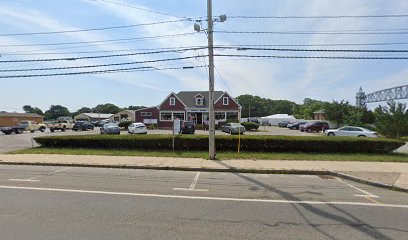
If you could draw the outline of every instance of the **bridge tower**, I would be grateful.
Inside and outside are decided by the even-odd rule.
[[[366,106],[366,95],[364,91],[363,92],[361,85],[359,89],[359,90],[356,95],[356,106],[359,108],[365,108]]]

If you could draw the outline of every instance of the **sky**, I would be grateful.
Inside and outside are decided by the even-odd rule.
[[[206,25],[207,0],[126,0],[0,0],[0,111],[21,112],[23,105],[31,105],[46,110],[52,105],[64,105],[71,111],[104,103],[113,103],[123,108],[132,105],[149,106],[159,105],[170,92],[208,90],[208,69]],[[365,60],[343,59],[236,57],[218,56],[223,55],[313,57],[408,57],[408,53],[287,51],[282,50],[408,50],[408,17],[291,18],[295,16],[375,16],[408,14],[408,0],[259,0],[255,1],[213,0],[213,18],[226,14],[228,20],[214,24],[215,66],[215,89],[229,92],[234,98],[245,93],[271,99],[283,99],[301,103],[306,98],[328,101],[345,99],[355,104],[355,95],[360,86],[368,93],[387,88],[408,84],[408,60]],[[71,74],[54,76],[21,77],[21,75],[43,75],[47,74]],[[195,32],[193,27],[196,22],[205,31]],[[263,16],[278,16],[290,18],[258,18]],[[243,50],[242,47],[257,47],[258,50]],[[93,70],[93,74],[77,74]],[[373,109],[379,103],[368,105]],[[106,71],[102,75],[94,71]],[[123,70],[105,73],[114,69]]]

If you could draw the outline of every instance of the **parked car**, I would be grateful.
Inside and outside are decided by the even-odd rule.
[[[43,132],[45,131],[47,126],[44,124],[33,121],[23,120],[25,121],[21,121],[19,125],[20,126],[26,128],[23,130],[32,132],[39,131]]]
[[[68,129],[73,129],[74,123],[70,122],[72,121],[64,120],[61,120],[57,121],[47,124],[47,127],[51,130],[49,131],[54,132],[55,130],[59,130],[64,131]]]
[[[92,130],[94,129],[94,126],[89,122],[82,121],[78,122],[75,122],[75,123],[72,129],[75,131],[79,131],[79,130],[83,131]]]
[[[22,132],[26,129],[25,128],[24,126],[17,125],[19,126],[14,126],[10,127],[8,126],[2,127],[0,127],[0,131],[3,133],[8,135],[9,134],[16,133],[14,134],[19,134],[24,133]]]
[[[292,123],[287,125],[287,129],[288,128],[291,130],[299,130],[300,126],[305,124],[308,123],[304,121],[302,122],[298,122]]]
[[[128,133],[131,134],[147,134],[147,128],[144,123],[139,122],[135,122],[137,123],[131,123],[128,127]]]
[[[222,132],[226,132],[232,134],[243,134],[245,131],[245,127],[242,125],[238,123],[228,123],[224,125],[222,129]]]
[[[310,122],[303,125],[300,125],[300,131],[303,132],[318,132],[322,131],[325,132],[325,130],[329,129],[329,126],[327,122],[319,121],[313,121],[315,122]]]
[[[291,122],[286,120],[284,121],[278,122],[278,127],[287,127],[288,124],[291,124]]]
[[[378,133],[374,131],[360,127],[348,126],[346,126],[338,129],[328,130],[326,132],[327,137],[328,136],[345,136],[364,137],[369,137],[376,138],[378,137]]]
[[[120,132],[120,128],[117,124],[113,123],[108,123],[104,125],[100,128],[100,134],[118,134],[119,136]]]
[[[194,134],[195,132],[195,125],[193,121],[181,121],[180,124],[180,133],[184,134],[188,134],[189,133]]]

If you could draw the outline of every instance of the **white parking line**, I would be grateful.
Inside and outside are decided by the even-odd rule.
[[[364,195],[358,194],[354,194],[354,196],[361,197],[365,197],[378,198],[378,196],[356,187],[344,181],[339,178],[337,178],[337,180],[356,190],[361,192],[365,194]]]
[[[45,174],[41,174],[41,175],[26,179],[9,179],[9,181],[13,181],[30,182],[40,182],[40,180],[36,180],[41,177],[46,176],[55,175],[53,174],[58,173],[66,170],[70,168],[71,167],[67,167],[50,173]]]
[[[301,201],[283,200],[279,199],[275,200],[271,199],[258,199],[236,198],[215,197],[195,196],[177,195],[155,194],[120,192],[100,191],[92,190],[68,189],[49,188],[29,187],[0,185],[0,189],[23,190],[39,191],[54,192],[60,192],[81,193],[90,194],[111,195],[124,196],[147,197],[163,198],[172,199],[178,199],[201,200],[228,201],[243,202],[270,203],[294,204],[313,205],[347,205],[352,206],[375,207],[398,208],[407,208],[408,210],[408,205],[388,204],[380,204],[361,202],[337,202],[335,201],[331,202],[309,201]]]
[[[189,188],[188,189],[186,188],[173,188],[173,190],[190,191],[208,191],[208,189],[195,189],[195,187],[197,183],[198,179],[200,175],[200,172],[198,172],[193,180],[193,181]]]

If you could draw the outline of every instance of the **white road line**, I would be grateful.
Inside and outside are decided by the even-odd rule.
[[[199,173],[198,171],[194,179],[193,180],[192,184],[191,184],[189,189],[192,190],[195,188],[197,182],[200,175],[200,171]]]
[[[200,175],[200,171],[199,173],[198,171],[192,183],[188,189],[186,188],[173,188],[173,190],[188,191],[210,191],[207,189],[195,189],[195,187],[197,183],[198,179]]]
[[[40,180],[25,179],[9,179],[9,181],[13,181],[28,182],[39,182]]]
[[[114,195],[121,196],[151,197],[173,199],[207,200],[224,201],[246,202],[267,203],[278,203],[295,204],[318,205],[348,205],[353,206],[376,207],[399,208],[407,208],[408,210],[408,205],[388,204],[380,204],[360,202],[337,202],[335,201],[331,202],[309,201],[276,200],[270,199],[255,199],[237,198],[215,197],[195,196],[177,195],[155,194],[120,192],[100,191],[92,190],[68,189],[49,188],[31,187],[14,186],[0,185],[0,189],[25,190],[39,191],[56,192],[84,193],[89,194]]]
[[[361,197],[367,197],[378,198],[378,196],[356,187],[344,181],[339,178],[337,178],[337,180],[356,190],[361,192],[365,194],[364,195],[358,194],[354,194],[354,196]]]
[[[58,170],[55,171],[50,173],[42,174],[41,175],[26,179],[9,179],[9,181],[17,181],[34,182],[38,182],[41,180],[35,180],[41,177],[53,175],[60,172],[64,171],[70,168],[71,167],[68,167]]]

